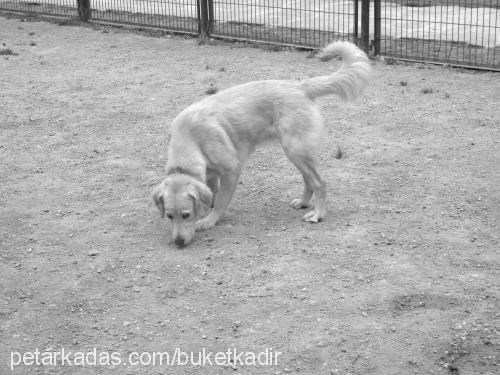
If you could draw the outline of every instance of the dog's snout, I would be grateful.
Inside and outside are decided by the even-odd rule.
[[[185,241],[184,239],[180,237],[176,237],[174,241],[174,243],[178,246],[183,246],[185,245]]]

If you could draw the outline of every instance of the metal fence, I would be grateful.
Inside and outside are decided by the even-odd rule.
[[[91,13],[87,20],[108,23],[115,23],[156,28],[185,33],[198,34],[200,31],[199,5],[197,0],[91,0]]]
[[[500,21],[498,17],[500,12],[500,0],[392,0],[387,2],[382,2],[377,11],[374,1],[374,14],[380,17],[374,20],[375,27],[380,29],[380,37],[374,39],[380,54],[414,60],[440,62],[463,66],[478,67],[486,67],[500,71]]]
[[[358,33],[356,18],[358,14],[358,2],[318,0],[306,1],[284,1],[278,0],[256,1],[232,0],[214,0],[208,4],[213,8],[213,24],[209,25],[210,34],[217,37],[236,37],[246,39],[309,47],[317,47],[335,39],[347,39],[356,40]]]
[[[149,27],[184,33],[209,35],[214,37],[251,40],[305,47],[319,47],[332,40],[345,39],[353,41],[376,54],[412,60],[439,62],[462,66],[479,67],[500,71],[500,24],[498,19],[500,0],[282,0],[67,0],[0,0],[0,10],[14,12],[31,13],[65,17],[76,17],[88,21]]]
[[[65,17],[73,17],[78,16],[78,13],[76,0],[62,0],[34,1],[12,0],[6,1],[0,0],[0,10],[16,12],[29,13],[47,15]]]

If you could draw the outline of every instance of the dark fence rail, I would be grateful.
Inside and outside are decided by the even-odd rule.
[[[463,66],[500,70],[500,24],[498,15],[500,8],[500,0],[282,0],[73,0],[0,0],[0,11],[31,13],[63,17],[78,17],[85,21],[133,25],[222,38],[240,39],[306,47],[318,47],[337,39],[345,39],[353,41],[375,54],[411,60],[437,62]]]

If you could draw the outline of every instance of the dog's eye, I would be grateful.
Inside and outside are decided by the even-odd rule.
[[[182,219],[188,219],[190,217],[190,213],[183,213],[182,215]]]
[[[173,215],[172,214],[168,214],[166,215],[169,220],[172,220],[173,219]]]

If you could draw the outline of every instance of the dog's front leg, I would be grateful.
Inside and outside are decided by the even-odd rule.
[[[199,231],[211,228],[216,225],[216,224],[226,210],[231,200],[237,185],[240,173],[238,169],[237,171],[232,171],[227,173],[220,178],[220,185],[216,197],[213,210],[204,218],[196,222],[196,230]]]
[[[219,188],[219,177],[218,175],[214,175],[207,178],[207,185],[210,189],[212,192],[212,199],[210,204],[210,208],[214,208],[216,198]]]

